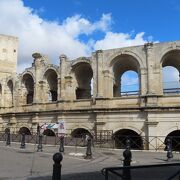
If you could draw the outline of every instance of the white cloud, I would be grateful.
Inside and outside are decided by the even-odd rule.
[[[18,70],[20,71],[26,67],[30,66],[32,62],[31,54],[35,52],[39,52],[45,54],[49,56],[53,63],[57,63],[59,55],[63,53],[64,54],[71,58],[75,58],[81,56],[89,56],[91,52],[97,49],[104,49],[121,47],[133,45],[138,45],[143,44],[147,41],[143,39],[144,33],[138,33],[133,39],[130,34],[110,32],[111,28],[112,20],[111,14],[102,14],[102,17],[98,21],[92,22],[88,19],[84,18],[80,15],[75,15],[71,17],[67,17],[63,22],[52,21],[48,21],[43,19],[37,14],[38,10],[33,9],[24,6],[22,0],[0,0],[0,33],[10,35],[17,36],[19,39],[19,55],[18,59],[19,63],[19,67]],[[97,41],[92,35],[97,31],[103,32],[106,36],[102,39]],[[87,42],[83,42],[79,35],[85,34],[88,38],[90,34],[92,39]]]
[[[143,37],[144,36],[144,32],[139,33],[133,38],[132,39],[131,34],[125,33],[119,33],[107,32],[105,38],[101,40],[95,42],[95,46],[94,44],[95,49],[108,49],[124,47],[130,46],[141,45],[147,42]]]
[[[84,18],[83,19],[80,15],[76,15],[72,17],[69,17],[60,24],[55,21],[53,22],[44,20],[37,15],[33,9],[24,6],[23,2],[20,0],[0,0],[0,33],[19,37],[19,70],[25,67],[25,63],[28,67],[31,64],[32,60],[31,54],[34,52],[39,52],[47,54],[52,59],[54,63],[58,62],[58,58],[61,53],[67,54],[70,58],[74,58],[80,56],[85,56],[90,54],[90,48],[84,43],[79,40],[78,37],[81,34],[89,34],[97,30],[103,31],[107,30],[110,24],[111,20],[111,14],[103,14],[100,20],[93,23]]]
[[[72,17],[67,18],[63,23],[62,26],[63,27],[65,32],[66,32],[71,36],[76,38],[77,37],[81,34],[85,34],[88,35],[92,33],[96,30],[104,31],[105,32],[109,30],[111,23],[111,14],[103,14],[100,20],[94,23],[92,23],[88,20],[84,18],[81,17],[81,15],[76,15]]]

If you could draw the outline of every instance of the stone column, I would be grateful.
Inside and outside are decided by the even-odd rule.
[[[158,140],[157,137],[157,127],[158,123],[157,121],[149,120],[145,123],[147,123],[148,133],[149,150],[155,150],[157,147]]]
[[[37,124],[39,121],[39,114],[37,113],[35,113],[32,118],[32,124]]]
[[[37,133],[37,125],[39,122],[39,114],[37,113],[35,113],[32,118],[32,131],[33,133]]]
[[[142,68],[140,72],[140,79],[141,83],[140,84],[141,86],[140,87],[141,95],[145,95],[147,92],[147,85],[146,87],[147,81],[147,73],[146,69]]]
[[[59,95],[61,100],[62,100],[66,99],[65,84],[66,69],[66,64],[67,56],[63,54],[59,56],[60,60],[60,79],[61,77],[60,86],[60,92],[59,93],[61,94]]]
[[[103,92],[104,96],[104,97],[108,98],[112,98],[113,96],[113,90],[112,92],[113,87],[113,83],[112,78],[110,74],[110,71],[109,70],[105,70],[103,71],[104,77],[104,89],[103,87],[104,91],[104,94]]]
[[[103,77],[103,67],[102,69],[103,65],[103,52],[102,50],[98,50],[97,52],[96,50],[96,58],[97,74],[97,97],[103,97],[104,84]]]
[[[9,123],[11,127],[12,133],[14,132],[14,134],[16,130],[17,118],[16,120],[16,116],[17,115],[13,114],[12,115],[10,118],[10,122]]]
[[[40,98],[39,93],[39,80],[40,74],[42,67],[41,61],[42,59],[42,55],[39,53],[35,53],[31,56],[34,58],[35,74],[34,90],[33,104],[34,103],[38,103],[40,101],[39,96]]]
[[[4,91],[4,82],[1,83],[2,90],[1,94],[2,96],[1,97],[3,98],[0,99],[1,103],[0,102],[1,107],[4,107],[4,100],[5,96]]]
[[[57,92],[58,90],[57,95],[57,100],[61,100],[61,79],[62,78],[58,77],[57,88]]]
[[[45,90],[46,90],[45,87],[45,82],[44,81],[40,81],[39,84],[39,88],[40,94],[39,101],[42,103],[46,102],[47,97],[46,93],[47,94]]]
[[[66,94],[66,100],[71,100],[75,99],[74,95],[75,95],[74,91],[72,91],[72,77],[70,76],[65,76],[64,79],[65,77],[65,82],[64,87]]]
[[[0,129],[1,133],[3,130],[3,119],[1,115],[0,116]]]
[[[92,63],[93,77],[93,98],[97,97],[97,66],[96,53],[92,53]]]
[[[147,43],[143,46],[145,47],[146,55],[147,72],[147,94],[150,95],[155,93],[153,86],[154,82],[153,70],[154,62],[152,50],[153,50],[153,43]]]

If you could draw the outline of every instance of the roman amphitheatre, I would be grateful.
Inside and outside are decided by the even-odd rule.
[[[179,72],[180,68],[180,41],[160,43],[148,43],[138,46],[104,50],[98,50],[92,53],[90,57],[80,57],[73,60],[63,54],[56,58],[60,65],[52,65],[48,58],[39,52],[32,52],[32,66],[25,69],[22,73],[18,74],[16,70],[18,58],[18,38],[0,34],[0,131],[3,132],[8,128],[13,133],[23,132],[27,134],[35,134],[37,130],[37,125],[43,126],[45,124],[51,127],[60,120],[64,121],[66,129],[66,134],[76,137],[80,137],[84,134],[91,134],[95,140],[99,139],[104,141],[114,139],[115,147],[122,147],[118,142],[121,138],[128,136],[134,138],[134,147],[143,149],[164,148],[163,143],[168,136],[178,136],[180,133],[180,97],[179,81],[163,83],[163,69],[170,66],[174,68]],[[123,89],[124,85],[122,81],[123,76],[127,71],[132,71],[138,80],[136,86],[133,90],[130,88]],[[56,136],[56,129],[51,128],[46,128],[45,136]],[[173,145],[176,147],[180,140],[177,138]]]

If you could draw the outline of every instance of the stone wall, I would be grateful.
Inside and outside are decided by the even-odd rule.
[[[36,132],[37,124],[43,125],[45,123],[55,123],[62,119],[65,121],[67,133],[71,133],[74,129],[84,129],[95,135],[102,131],[111,131],[115,134],[124,130],[129,130],[129,134],[133,132],[140,136],[145,136],[150,138],[153,136],[166,136],[170,133],[180,129],[180,97],[179,90],[166,95],[163,91],[162,68],[168,66],[174,66],[179,72],[180,68],[180,40],[173,42],[154,44],[150,43],[140,46],[122,48],[107,50],[99,50],[93,53],[91,57],[81,57],[71,61],[66,55],[59,56],[59,66],[50,64],[46,57],[39,53],[34,53],[32,67],[27,68],[24,72],[16,76],[12,75],[4,78],[0,84],[1,88],[0,95],[1,99],[0,104],[0,128],[3,130],[8,127],[14,132],[18,132],[21,127],[27,127],[32,133]],[[136,94],[124,94],[120,91],[121,85],[121,77],[123,73],[130,70],[137,72],[139,81],[139,88]],[[161,139],[164,141],[165,137]]]

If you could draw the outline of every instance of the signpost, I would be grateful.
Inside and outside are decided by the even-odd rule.
[[[59,120],[58,123],[58,136],[60,139],[60,143],[59,152],[64,152],[64,137],[66,133],[65,124],[66,123],[62,120]]]

